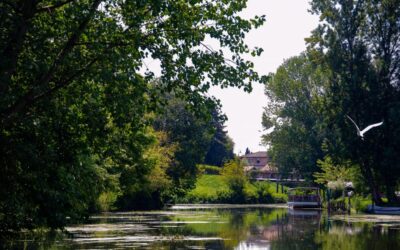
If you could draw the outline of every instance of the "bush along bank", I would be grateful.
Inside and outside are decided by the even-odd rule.
[[[189,192],[182,198],[177,201],[180,203],[233,203],[262,204],[283,203],[287,202],[287,197],[286,193],[276,192],[276,188],[275,184],[267,181],[251,182],[247,180],[241,185],[230,185],[227,179],[223,175],[213,174],[203,174],[198,178],[194,189]]]

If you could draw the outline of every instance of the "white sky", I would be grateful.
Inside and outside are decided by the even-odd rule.
[[[258,15],[266,15],[266,21],[263,26],[256,30],[251,31],[246,37],[246,41],[250,48],[256,46],[261,47],[265,50],[260,57],[252,60],[255,64],[255,69],[262,74],[267,74],[276,70],[283,60],[299,54],[306,49],[304,38],[309,37],[311,31],[318,25],[318,17],[312,15],[308,12],[309,6],[308,0],[249,0],[247,9],[243,12],[242,16],[248,18]],[[222,110],[228,117],[226,124],[228,133],[235,143],[235,153],[244,153],[247,146],[253,152],[267,149],[260,145],[262,130],[261,119],[263,108],[267,102],[263,85],[260,84],[253,87],[252,93],[248,94],[241,90],[231,88],[225,89],[213,88],[209,93],[220,99],[223,106]]]

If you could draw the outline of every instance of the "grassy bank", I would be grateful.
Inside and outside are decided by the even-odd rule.
[[[180,202],[185,203],[237,203],[234,198],[233,192],[226,183],[222,175],[214,174],[202,174],[197,180],[195,188],[188,193]],[[287,196],[288,195],[276,192],[276,187],[274,183],[264,181],[262,182],[249,182],[245,185],[242,202],[247,203],[281,203],[287,201]]]

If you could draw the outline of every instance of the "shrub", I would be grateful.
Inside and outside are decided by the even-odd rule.
[[[224,180],[227,184],[232,193],[231,200],[234,203],[241,203],[245,202],[245,198],[246,194],[245,191],[245,187],[248,182],[246,175],[245,176],[243,166],[238,158],[225,163],[223,169],[221,173],[224,178]]]
[[[217,193],[217,197],[216,202],[219,203],[232,203],[232,200],[233,194],[229,189],[226,189],[222,190],[218,190]]]
[[[219,175],[221,171],[221,168],[216,166],[206,165],[198,165],[198,167],[200,174],[217,175]]]
[[[176,201],[183,203],[251,203],[255,204],[266,203],[285,203],[287,200],[287,194],[276,193],[276,185],[272,183],[263,181],[250,183],[246,178],[242,179],[242,175],[230,175],[228,179],[226,176],[217,175],[203,174],[197,180],[195,189],[192,190],[186,194],[186,196],[180,198]],[[233,183],[236,184],[238,183],[243,185],[229,185],[228,180],[234,180]],[[240,181],[236,181],[237,177]]]
[[[283,193],[273,193],[272,196],[273,202],[276,203],[286,203],[288,199],[287,195]]]
[[[371,203],[371,199],[372,198],[368,197],[358,196],[358,195],[351,198],[351,205],[356,211],[357,212],[366,212],[368,207]]]
[[[97,210],[103,212],[109,211],[115,209],[115,208],[113,205],[117,199],[118,195],[116,192],[107,191],[109,192],[104,192],[100,194],[99,198],[97,200]]]
[[[244,192],[245,194],[245,202],[248,203],[260,203],[259,198],[258,191],[257,193],[257,188],[249,183],[245,186]]]

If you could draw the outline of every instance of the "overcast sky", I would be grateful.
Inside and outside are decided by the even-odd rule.
[[[248,18],[257,15],[266,15],[266,22],[262,27],[249,33],[246,38],[247,44],[251,47],[258,46],[264,49],[263,54],[258,58],[254,60],[256,70],[264,75],[275,71],[280,64],[286,59],[299,54],[306,49],[304,38],[310,36],[310,32],[317,26],[319,17],[312,15],[308,12],[309,6],[308,0],[249,0],[247,9],[243,12],[242,16]],[[228,117],[227,126],[228,135],[235,141],[235,153],[244,153],[247,146],[253,152],[267,149],[260,145],[262,131],[261,120],[263,108],[266,104],[267,100],[264,94],[264,88],[261,84],[253,87],[253,92],[249,94],[237,89],[220,89],[216,88],[212,89],[210,93],[220,99],[223,105],[222,110]]]

